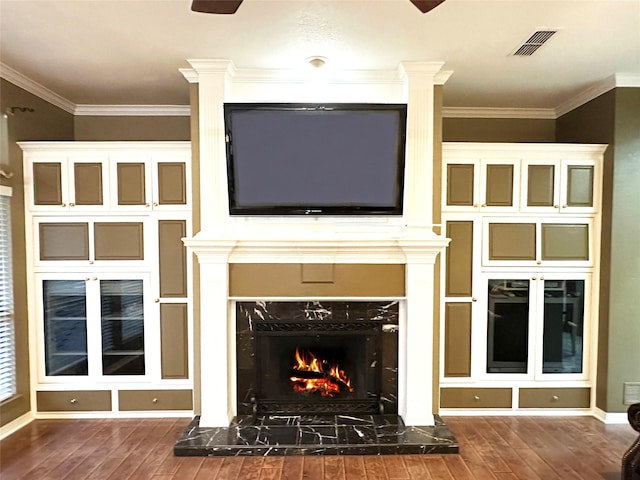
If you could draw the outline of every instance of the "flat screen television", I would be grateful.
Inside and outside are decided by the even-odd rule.
[[[406,126],[406,104],[262,104],[230,103],[224,105],[230,215],[402,215]]]

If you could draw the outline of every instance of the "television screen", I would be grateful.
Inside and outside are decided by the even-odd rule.
[[[406,104],[225,104],[225,125],[226,129],[230,215],[402,215],[406,116]]]

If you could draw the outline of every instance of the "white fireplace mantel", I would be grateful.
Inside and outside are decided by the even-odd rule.
[[[395,72],[341,72],[341,78],[325,79],[323,83],[299,78],[286,72],[241,72],[229,60],[189,60],[192,68],[181,70],[187,81],[198,84],[199,142],[195,150],[199,152],[200,202],[200,232],[183,242],[197,256],[200,266],[199,343],[200,347],[199,370],[200,427],[227,427],[236,410],[234,299],[229,297],[229,265],[235,263],[370,263],[405,264],[405,295],[400,301],[398,396],[399,411],[407,425],[433,425],[434,343],[435,261],[448,243],[447,239],[433,232],[433,169],[435,118],[434,85],[442,85],[451,74],[442,70],[443,62],[403,62]],[[405,168],[404,213],[398,217],[364,218],[360,217],[322,218],[256,218],[230,217],[228,209],[226,159],[223,110],[224,102],[314,102],[407,103],[407,131]]]

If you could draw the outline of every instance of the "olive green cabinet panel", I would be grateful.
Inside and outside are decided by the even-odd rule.
[[[514,165],[492,164],[486,165],[486,180],[485,185],[486,193],[484,206],[496,206],[509,207],[513,206],[514,180]]]
[[[471,374],[471,335],[472,303],[456,303],[450,302],[445,304],[444,363],[444,371],[445,377],[469,377]]]
[[[147,204],[146,195],[146,176],[144,163],[116,163],[117,181],[117,205],[133,205],[142,206]]]
[[[446,206],[463,206],[472,207],[474,204],[475,164],[447,164]]]
[[[189,410],[193,409],[193,392],[190,390],[121,390],[118,392],[119,406],[119,410],[124,411],[155,410]]]
[[[536,260],[536,223],[488,223],[488,260]]]
[[[105,390],[88,391],[74,390],[68,391],[37,391],[36,396],[37,410],[40,412],[74,412],[97,411],[109,411],[112,409],[111,396],[111,391]]]
[[[441,388],[440,393],[440,406],[443,408],[512,408],[512,388],[470,388]]]
[[[187,296],[187,270],[186,249],[181,239],[186,236],[186,221],[182,220],[160,220],[158,223],[159,282],[160,286],[160,296],[164,298],[181,298]]]
[[[162,378],[184,379],[188,378],[188,317],[186,304],[168,303],[160,305],[161,360],[161,364]]]
[[[590,404],[590,388],[521,388],[519,391],[519,408],[589,408]]]
[[[96,222],[94,226],[95,260],[144,260],[144,231],[142,222]]]
[[[49,205],[62,206],[62,163],[42,163],[33,163],[33,201],[34,205]]]
[[[448,297],[465,297],[472,296],[473,244],[474,225],[473,221],[450,221],[446,223],[446,236],[451,239],[446,254],[446,278],[445,295]]]
[[[74,166],[74,181],[75,205],[103,205],[103,180],[102,163],[76,163]]]
[[[550,207],[554,205],[555,201],[555,165],[529,165],[527,179],[527,200],[526,204],[528,207],[537,206],[543,206]]]
[[[187,203],[186,180],[186,167],[184,162],[160,162],[157,166],[157,175],[158,205],[184,205]]]
[[[567,169],[567,207],[594,207],[594,166],[570,165]]]
[[[589,224],[570,224],[544,223],[541,225],[542,249],[541,256],[542,260],[580,260],[589,261]]]
[[[39,260],[46,261],[89,260],[89,226],[87,222],[74,222],[72,223],[60,222],[54,223],[39,223]]]

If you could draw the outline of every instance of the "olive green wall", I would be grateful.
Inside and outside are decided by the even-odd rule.
[[[499,118],[495,119],[483,118],[458,118],[444,117],[442,125],[442,134],[444,142],[555,142],[555,120],[549,119],[517,119],[511,118],[505,119]]]
[[[49,103],[0,78],[0,112],[5,113],[9,107],[27,107],[35,110],[31,112],[16,112],[8,117],[9,163],[8,169],[15,175],[9,181],[2,183],[12,187],[11,216],[12,228],[12,248],[14,283],[14,298],[16,341],[17,396],[0,404],[0,427],[30,411],[29,370],[28,364],[29,354],[26,285],[26,261],[24,223],[24,197],[22,163],[22,152],[16,142],[34,140],[73,140],[73,115]]]
[[[558,118],[556,127],[557,141],[571,143],[600,143],[609,145],[604,155],[603,172],[602,213],[600,269],[600,284],[598,318],[598,338],[596,384],[596,406],[607,412],[609,336],[609,300],[611,264],[611,221],[614,151],[615,90],[612,90]]]
[[[151,141],[155,140],[172,141],[190,141],[190,116],[87,116],[83,115],[74,117],[75,141]]]
[[[618,88],[606,93],[558,119],[557,132],[559,142],[574,142],[609,143],[605,156],[603,176],[603,205],[599,334],[596,406],[607,413],[624,412],[629,407],[622,403],[623,382],[640,382],[640,319],[637,312],[640,308],[640,299],[637,294],[637,279],[640,275],[640,265],[635,259],[640,258],[640,225],[637,221],[637,206],[640,202],[640,191],[637,186],[640,182],[640,88]]]

